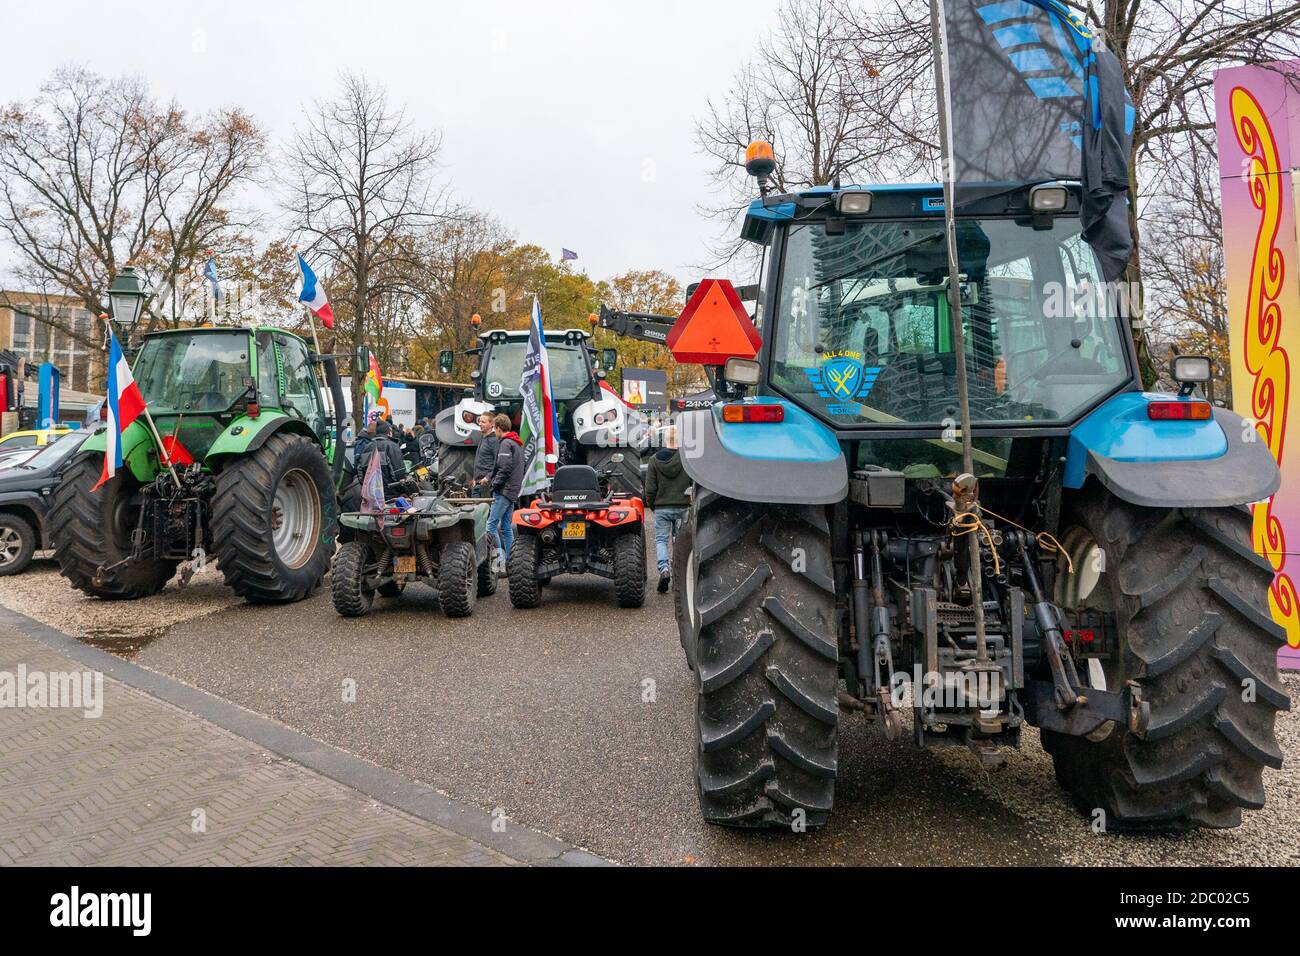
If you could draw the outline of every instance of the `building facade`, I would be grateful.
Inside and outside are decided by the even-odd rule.
[[[103,334],[100,322],[79,300],[70,297],[0,290],[0,349],[11,350],[36,366],[49,360],[61,371],[63,387],[82,392],[97,392],[103,388],[105,375],[105,353],[98,344]]]

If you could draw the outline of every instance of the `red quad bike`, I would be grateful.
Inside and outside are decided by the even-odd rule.
[[[606,468],[599,473],[589,465],[568,465],[557,468],[550,493],[533,500],[531,507],[515,510],[512,520],[515,536],[508,563],[508,580],[511,603],[517,608],[534,608],[540,605],[540,588],[558,575],[591,573],[614,580],[618,606],[636,609],[644,604],[647,577],[643,501],[637,496],[611,492],[610,484],[619,467],[622,454],[615,454]]]

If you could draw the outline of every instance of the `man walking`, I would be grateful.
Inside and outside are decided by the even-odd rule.
[[[522,443],[518,434],[512,429],[510,418],[503,413],[495,416],[495,433],[499,443],[493,470],[489,479],[493,500],[488,519],[488,527],[498,547],[499,561],[499,572],[504,573],[514,538],[513,527],[511,521],[516,500],[521,492],[524,468],[524,456]]]
[[[660,575],[657,589],[660,594],[668,592],[671,581],[671,558],[669,546],[670,538],[679,532],[685,511],[690,502],[688,492],[691,482],[682,465],[677,447],[676,428],[670,427],[664,431],[664,446],[652,458],[648,466],[645,483],[644,502],[653,511],[657,562]]]

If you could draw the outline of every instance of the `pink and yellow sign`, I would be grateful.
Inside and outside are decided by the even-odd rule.
[[[1292,369],[1292,355],[1300,360],[1300,239],[1296,227],[1297,193],[1300,186],[1300,61],[1221,70],[1216,77],[1216,102],[1227,279],[1234,409],[1251,422],[1279,463],[1283,477],[1282,489],[1269,501],[1254,505],[1253,533],[1255,549],[1270,561],[1277,574],[1268,597],[1274,619],[1287,630],[1288,647],[1282,651],[1281,665],[1300,669],[1300,604],[1294,582],[1300,575],[1300,435],[1288,441],[1288,426],[1300,427],[1300,361]],[[1287,417],[1294,407],[1296,422]]]

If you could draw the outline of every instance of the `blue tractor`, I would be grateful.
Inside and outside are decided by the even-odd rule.
[[[1178,394],[1143,392],[1128,324],[1080,230],[1078,184],[1045,182],[963,206],[955,222],[961,288],[952,296],[941,186],[823,187],[755,200],[744,217],[743,234],[763,258],[753,320],[762,338],[756,357],[727,359],[710,372],[717,402],[679,416],[679,445],[696,493],[674,557],[681,640],[697,682],[696,778],[702,815],[713,823],[741,827],[812,828],[828,820],[840,767],[839,722],[866,718],[923,746],[963,746],[996,763],[1000,748],[1018,746],[1026,723],[1038,728],[1060,784],[1081,809],[1110,828],[1236,827],[1243,811],[1264,805],[1263,768],[1281,766],[1274,714],[1290,705],[1277,677],[1276,656],[1284,635],[1269,613],[1270,564],[1252,550],[1250,503],[1272,496],[1281,482],[1276,464],[1250,423],[1201,397],[1209,360],[1187,356],[1172,363]],[[958,372],[949,310],[960,300],[973,468],[964,468]]]

